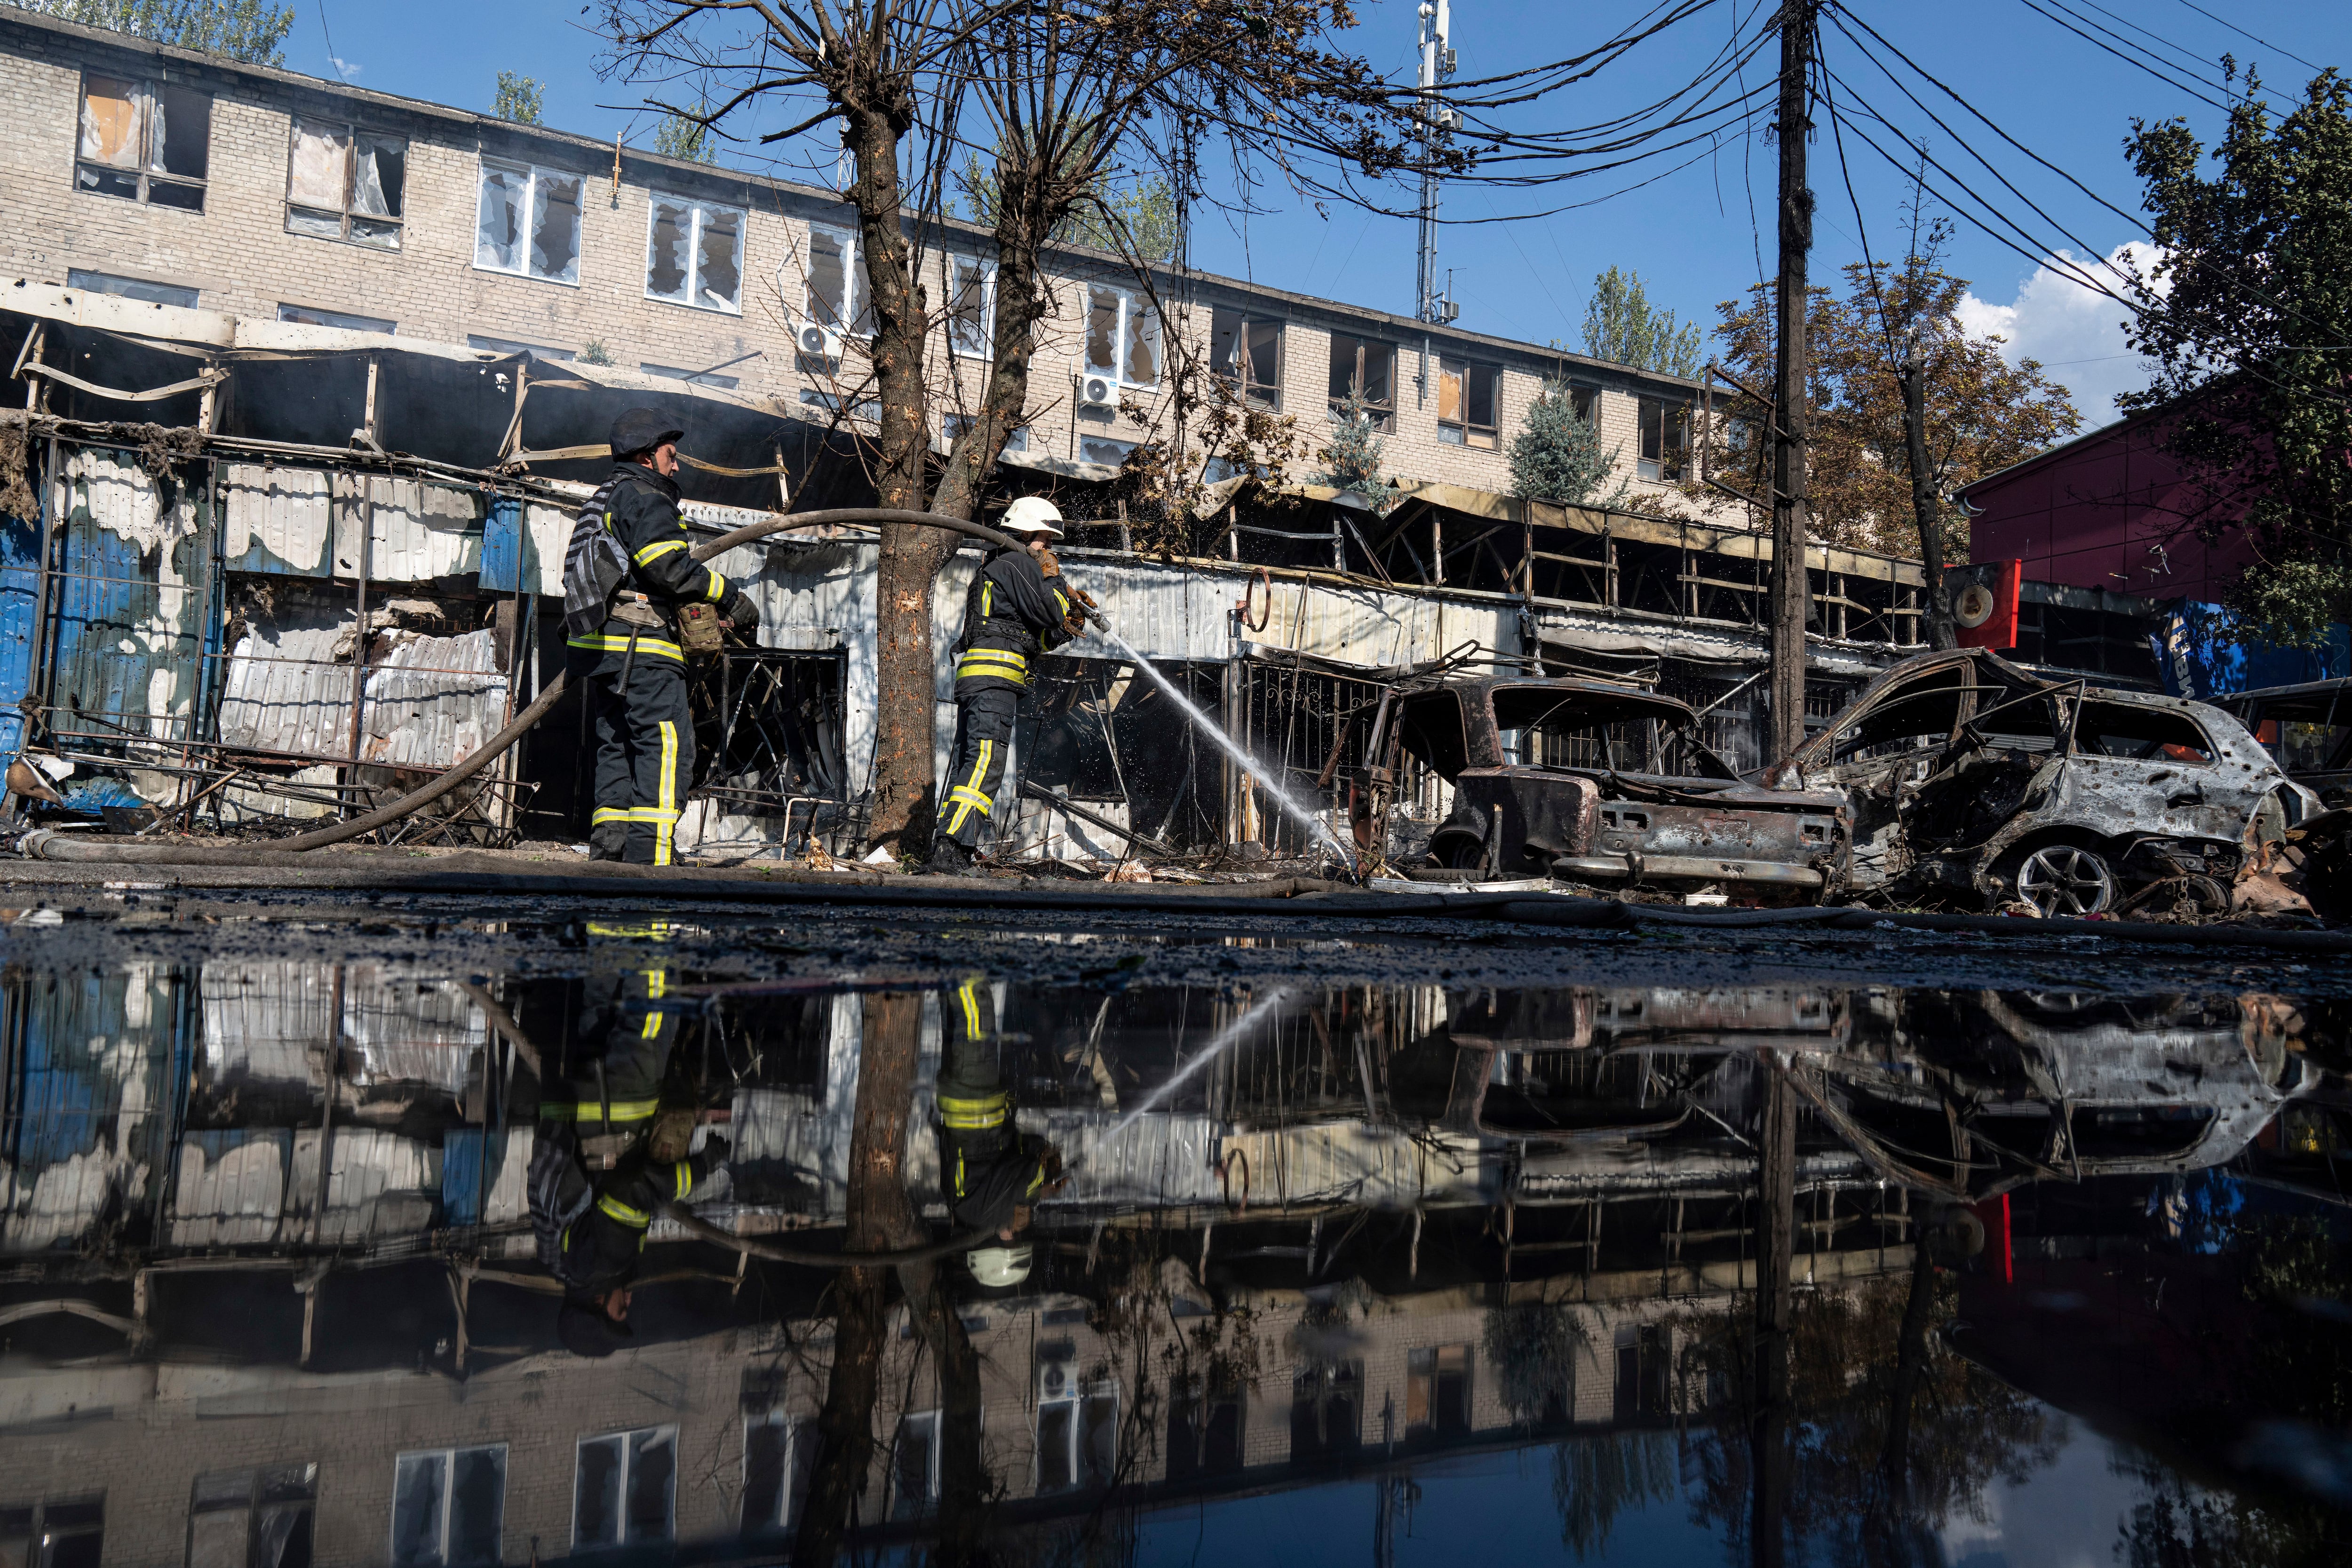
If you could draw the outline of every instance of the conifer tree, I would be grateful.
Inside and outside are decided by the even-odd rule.
[[[1523,430],[1513,441],[1509,456],[1514,494],[1523,499],[1573,505],[1585,503],[1616,468],[1617,450],[1603,448],[1595,425],[1576,414],[1571,389],[1563,382],[1550,380],[1529,406]],[[1622,483],[1604,504],[1614,501],[1626,487]]]
[[[1377,510],[1383,510],[1396,500],[1397,489],[1379,476],[1384,446],[1375,436],[1379,414],[1353,394],[1338,412],[1332,440],[1318,454],[1328,467],[1310,477],[1310,482],[1360,495]]]

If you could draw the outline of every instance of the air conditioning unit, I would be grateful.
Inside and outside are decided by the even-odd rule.
[[[1118,384],[1111,376],[1097,374],[1088,374],[1079,378],[1079,400],[1080,405],[1108,408],[1117,406]]]
[[[1041,1403],[1076,1398],[1080,1391],[1080,1370],[1075,1347],[1066,1343],[1039,1348],[1037,1397]]]
[[[842,338],[838,332],[819,323],[809,321],[799,326],[796,334],[796,348],[803,358],[839,359],[843,351]]]

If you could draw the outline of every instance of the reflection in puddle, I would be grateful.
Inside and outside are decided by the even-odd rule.
[[[1156,1560],[1213,1540],[1229,1557],[1455,1559],[1466,1531],[1530,1552],[1908,1563],[2001,1550],[1997,1506],[2081,1469],[2085,1420],[2115,1435],[2108,1515],[2085,1545],[2135,1562],[2340,1561],[2352,1495],[2352,1287],[2338,1173],[2348,1105],[2335,1010],[2297,997],[1835,988],[1075,987],[977,974],[941,988],[879,976],[766,985],[669,968],[649,929],[568,979],[478,977],[383,963],[227,962],[9,972],[5,983],[5,1169],[0,1172],[0,1562],[249,1564],[649,1560],[821,1562],[919,1540],[943,1560]],[[712,1242],[663,1205],[680,1194],[751,1251]],[[1261,1527],[1275,1506],[1333,1522],[1303,1541]],[[804,1260],[844,1251],[895,1262],[835,1269]]]

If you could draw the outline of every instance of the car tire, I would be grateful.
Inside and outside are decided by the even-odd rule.
[[[2014,852],[2004,858],[1997,878],[2010,896],[2036,909],[2046,918],[2074,918],[2102,912],[2116,902],[2117,880],[2109,858],[2103,851],[2074,843],[2057,841]]]

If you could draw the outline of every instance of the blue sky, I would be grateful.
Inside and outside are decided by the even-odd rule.
[[[1446,227],[1440,243],[1465,327],[1524,340],[1577,344],[1592,276],[1612,264],[1639,271],[1655,300],[1703,322],[1771,261],[1773,148],[1733,140],[1693,166],[1633,194],[1545,218],[1518,214],[1604,194],[1599,185],[1516,192],[1457,186],[1444,203],[1448,217],[1517,220]],[[1952,0],[1941,5],[1853,0],[1853,11],[1991,121],[2126,214],[2140,206],[2121,148],[2132,120],[2184,115],[2210,141],[2221,112],[2063,28],[2023,0]],[[299,20],[286,42],[289,67],[390,91],[487,109],[501,68],[542,79],[548,124],[596,136],[650,141],[646,87],[595,76],[601,40],[580,0],[415,0],[397,7],[341,0],[293,0]],[[1195,264],[1298,290],[1408,312],[1413,308],[1414,238],[1412,223],[1337,207],[1327,217],[1275,187],[1246,226],[1207,213],[1195,221]],[[1973,284],[1967,320],[2043,360],[2095,424],[2138,377],[2116,325],[2124,312],[1962,222],[1948,266]],[[2313,73],[2283,49],[2321,65],[2352,61],[2352,5],[2311,5],[2307,0],[2063,0],[2078,20],[2208,63],[2228,51],[2291,97]],[[1452,33],[1465,79],[1582,52],[1650,8],[1626,0],[1575,6],[1457,0]],[[1688,77],[1763,0],[1724,0],[1588,82],[1523,113],[1527,129],[1595,121]],[[1861,256],[1863,228],[1881,256],[1895,248],[1907,182],[1850,139],[1851,198],[1826,132],[1814,144],[1818,278]],[[2056,220],[2029,219],[2046,243],[2108,253],[2146,233],[2011,151],[1956,106],[1914,81],[1923,99]],[[1966,154],[1832,30],[1824,51],[1834,70],[1982,190],[1991,176],[1958,163]],[[1363,3],[1353,43],[1378,68],[1410,80],[1416,18],[1410,0]],[[802,173],[825,153],[803,141]],[[1749,186],[1764,233],[1750,226]]]

